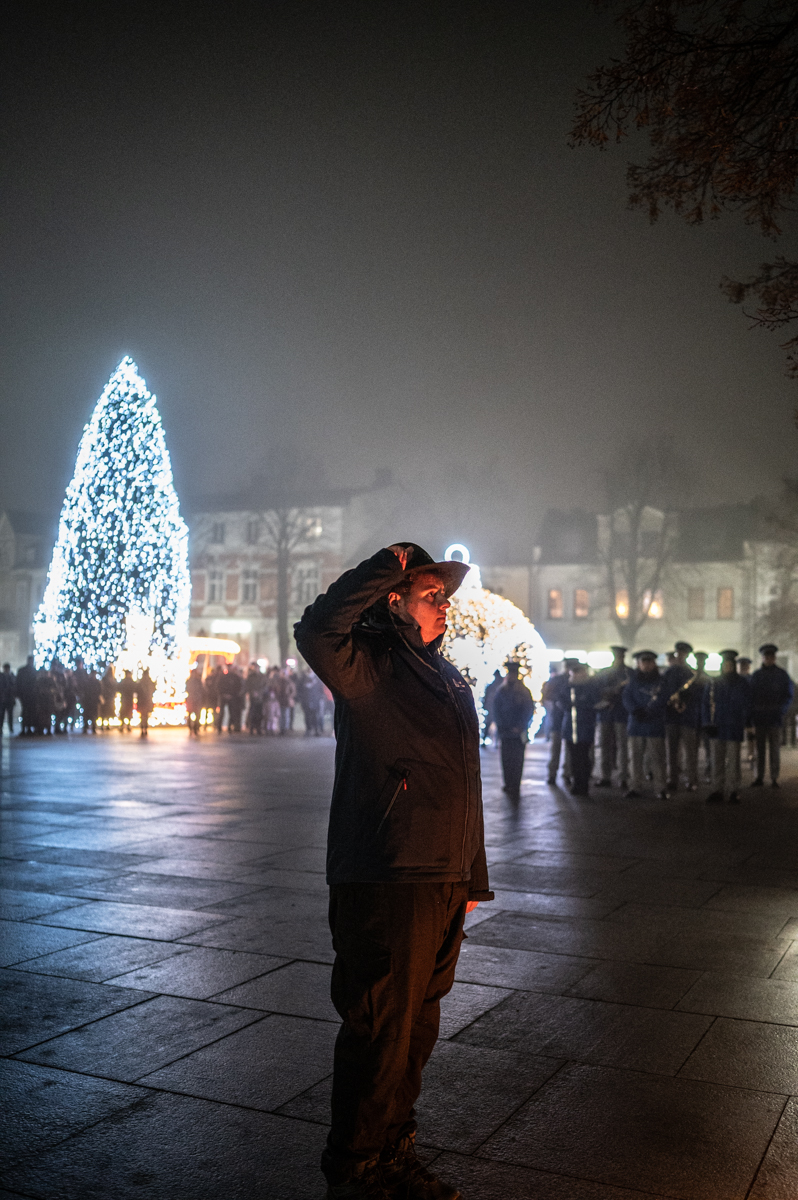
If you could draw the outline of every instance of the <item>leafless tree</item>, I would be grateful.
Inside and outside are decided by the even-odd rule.
[[[578,95],[572,143],[604,147],[637,131],[648,137],[652,152],[647,162],[630,164],[627,173],[630,206],[646,209],[652,222],[668,206],[694,225],[725,210],[741,210],[747,222],[774,239],[781,233],[779,221],[794,197],[798,167],[798,14],[794,0],[636,0],[623,4],[616,19],[626,39],[623,57],[598,68]],[[747,281],[724,279],[720,285],[733,303],[754,300],[753,323],[772,330],[783,327],[798,319],[798,262],[783,256],[765,264]],[[798,377],[798,337],[787,340],[789,372]]]
[[[296,552],[320,534],[318,509],[327,487],[325,468],[318,457],[295,447],[274,447],[260,469],[250,489],[253,507],[253,517],[261,523],[261,541],[275,555],[277,579],[276,618],[280,664],[284,665],[290,646],[290,631],[289,627],[292,565]]]
[[[598,552],[613,620],[621,641],[631,648],[640,630],[660,602],[660,592],[673,557],[678,530],[676,504],[684,477],[671,447],[655,445],[630,445],[603,477],[606,514],[599,518]]]

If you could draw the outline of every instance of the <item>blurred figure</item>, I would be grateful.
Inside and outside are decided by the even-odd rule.
[[[156,684],[150,675],[149,669],[145,668],[136,684],[136,707],[140,717],[140,737],[144,738],[148,736],[149,720],[153,710],[153,696]]]
[[[563,769],[563,779],[568,787],[572,783],[571,768],[571,753],[568,741],[563,743],[562,730],[565,713],[569,698],[570,672],[578,663],[579,659],[567,658],[563,660],[563,671],[551,677],[544,686],[544,699],[550,710],[549,718],[551,730],[550,737],[551,749],[549,759],[547,781],[549,785],[556,785],[556,779],[562,755],[562,747],[565,746]]]
[[[296,705],[296,680],[294,672],[287,665],[282,675],[282,688],[280,700],[281,706],[281,733],[285,734],[293,730],[295,703]]]
[[[704,693],[703,718],[712,742],[713,789],[706,803],[723,803],[726,792],[730,803],[739,802],[741,747],[751,715],[752,702],[751,689],[746,680],[737,674],[736,664],[737,652],[733,650],[721,651],[722,665],[720,678],[711,680]]]
[[[16,677],[16,694],[20,701],[21,707],[21,736],[31,736],[36,730],[37,676],[33,655],[28,655],[26,664],[19,668]]]
[[[101,694],[101,682],[96,673],[92,670],[85,672],[85,677],[82,683],[81,697],[82,714],[82,733],[87,734],[91,732],[96,735],[97,731],[97,723]]]
[[[63,735],[67,734],[70,714],[74,712],[74,701],[71,685],[63,666],[58,659],[52,659],[50,670],[52,685],[52,713],[56,734]]]
[[[493,700],[493,709],[497,732],[501,745],[501,754],[504,783],[504,790],[511,799],[519,799],[525,752],[528,736],[528,728],[535,710],[535,703],[528,689],[519,677],[520,665],[513,661],[506,663],[507,675],[495,692]]]
[[[231,664],[223,674],[221,678],[221,695],[223,703],[227,707],[228,717],[227,729],[228,733],[241,732],[241,719],[244,702],[244,681],[236,667]]]
[[[688,687],[681,692],[679,702],[683,706],[681,736],[683,744],[687,789],[691,791],[697,790],[699,782],[698,753],[700,741],[702,737],[702,706],[704,690],[710,679],[705,670],[705,664],[708,656],[705,652],[697,651],[694,655],[697,666]]]
[[[673,654],[668,656],[673,660],[664,673],[663,684],[667,700],[665,712],[666,786],[670,792],[678,792],[680,787],[681,767],[682,756],[687,757],[687,742],[690,738],[685,726],[684,718],[686,690],[693,677],[693,671],[687,664],[686,659],[693,651],[692,645],[684,641],[676,641]]]
[[[602,689],[600,681],[589,676],[585,664],[577,663],[569,670],[569,688],[568,703],[564,715],[562,731],[563,739],[570,745],[572,782],[570,790],[574,796],[588,796],[592,764],[592,756],[597,719],[596,706],[600,699]]]
[[[206,696],[208,708],[213,714],[213,723],[217,734],[221,734],[224,710],[223,689],[224,685],[223,674],[223,667],[220,662],[207,677],[205,681]]]
[[[51,735],[55,708],[55,682],[50,670],[46,667],[42,667],[37,673],[36,682],[36,706],[35,729],[38,735]]]
[[[745,757],[749,768],[753,770],[756,759],[756,740],[754,727],[751,725],[746,729],[745,738]],[[752,680],[752,660],[746,656],[742,656],[737,659],[737,667],[740,677],[746,679],[750,684]]]
[[[186,707],[190,736],[199,736],[201,728],[201,716],[206,703],[205,688],[202,678],[201,667],[195,663],[189,674],[185,684],[187,696]]]
[[[498,689],[502,684],[503,678],[499,669],[494,670],[493,680],[486,686],[482,699],[482,707],[484,714],[484,724],[482,736],[482,743],[485,744],[489,740],[491,728],[495,721],[494,712],[494,705],[495,695]]]
[[[101,728],[109,729],[111,721],[115,715],[116,699],[118,688],[113,668],[109,663],[102,676],[99,716]]]
[[[633,672],[625,663],[626,646],[614,645],[609,648],[613,655],[613,664],[595,677],[601,688],[601,696],[597,708],[600,742],[600,776],[598,787],[611,787],[616,769],[618,773],[618,785],[626,789],[628,781],[628,760],[627,715],[623,703],[623,692]]]
[[[657,664],[655,651],[643,650],[634,655],[638,665],[623,693],[623,702],[628,715],[628,733],[631,757],[631,786],[625,794],[626,798],[641,798],[644,786],[644,760],[647,753],[658,798],[668,799],[665,783],[665,711],[667,696]]]
[[[119,733],[130,732],[134,708],[134,703],[136,692],[136,683],[133,678],[131,670],[125,670],[123,678],[118,685],[116,689],[120,696],[120,708],[119,715],[121,723]]]
[[[267,734],[273,735],[281,733],[281,706],[282,684],[279,668],[275,666],[269,670],[265,687],[265,710],[266,730]]]
[[[263,687],[265,680],[264,674],[258,667],[256,662],[252,662],[245,683],[245,692],[248,698],[246,725],[250,735],[256,734],[260,735],[263,721]]]
[[[9,735],[13,735],[13,717],[17,693],[17,678],[11,670],[10,662],[4,663],[0,672],[0,735],[2,735],[3,722],[7,721]]]
[[[762,656],[762,665],[750,678],[752,709],[752,721],[755,733],[757,758],[756,777],[751,786],[756,787],[763,786],[766,767],[766,758],[769,758],[771,786],[778,787],[782,724],[793,700],[794,686],[788,673],[776,663],[777,646],[771,642],[760,646],[759,652]]]

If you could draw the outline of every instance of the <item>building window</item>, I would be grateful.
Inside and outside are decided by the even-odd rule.
[[[589,593],[586,589],[577,588],[574,592],[574,617],[577,619],[583,619],[588,618],[590,614]]]
[[[643,597],[643,611],[647,613],[648,617],[654,619],[662,619],[664,610],[662,593],[659,589],[654,593],[653,598],[650,590],[645,590]]]
[[[293,574],[294,595],[295,605],[299,607],[304,607],[313,602],[320,593],[318,564],[314,563],[306,563],[295,567]]]
[[[258,571],[255,569],[245,569],[243,573],[243,594],[242,596],[244,604],[256,604],[258,599]]]
[[[194,572],[191,577],[192,581],[192,599],[199,603],[204,603],[206,595],[206,578],[204,574],[200,572]]]
[[[688,610],[687,615],[689,620],[703,620],[705,617],[705,590],[702,588],[688,588]]]
[[[239,599],[239,577],[238,573],[232,572],[227,574],[226,581],[225,596],[227,603],[238,603]]]
[[[208,598],[208,603],[213,604],[218,604],[222,602],[223,592],[223,573],[219,570],[211,570],[209,573]]]
[[[717,592],[717,618],[720,620],[730,620],[734,618],[734,589],[729,586],[724,588],[719,588]]]
[[[247,544],[254,545],[259,541],[260,531],[260,524],[258,520],[253,518],[247,521],[245,535]]]
[[[615,600],[615,613],[620,619],[624,620],[629,617],[629,604],[628,593],[626,589],[620,589],[616,591]]]
[[[563,619],[563,595],[561,589],[550,589],[548,592],[548,615],[549,619]]]
[[[214,522],[211,527],[211,531],[210,542],[216,544],[223,544],[225,541],[225,526],[224,522]]]

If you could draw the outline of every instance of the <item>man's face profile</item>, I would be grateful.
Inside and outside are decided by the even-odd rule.
[[[446,596],[444,582],[436,572],[419,572],[412,580],[410,590],[403,594],[391,592],[388,598],[391,610],[406,620],[411,620],[417,623],[424,643],[428,644],[444,633],[446,625],[446,614],[451,605]]]

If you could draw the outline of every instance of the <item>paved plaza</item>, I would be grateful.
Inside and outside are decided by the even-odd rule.
[[[324,846],[333,741],[206,734],[196,745],[181,731],[155,731],[147,743],[117,734],[2,743],[3,1161],[1,1200],[322,1200],[318,1162],[325,1135],[336,1016],[327,995],[332,951],[326,921]],[[442,1036],[428,1067],[420,1111],[422,1153],[471,1200],[796,1200],[798,1189],[798,779],[778,790],[745,791],[741,806],[706,807],[701,797],[626,802],[614,791],[578,801],[544,784],[544,746],[530,748],[521,804],[513,807],[500,792],[496,752],[484,752],[488,854],[496,900],[472,913],[454,990],[444,1005]],[[798,774],[795,751],[790,751],[787,773]]]

